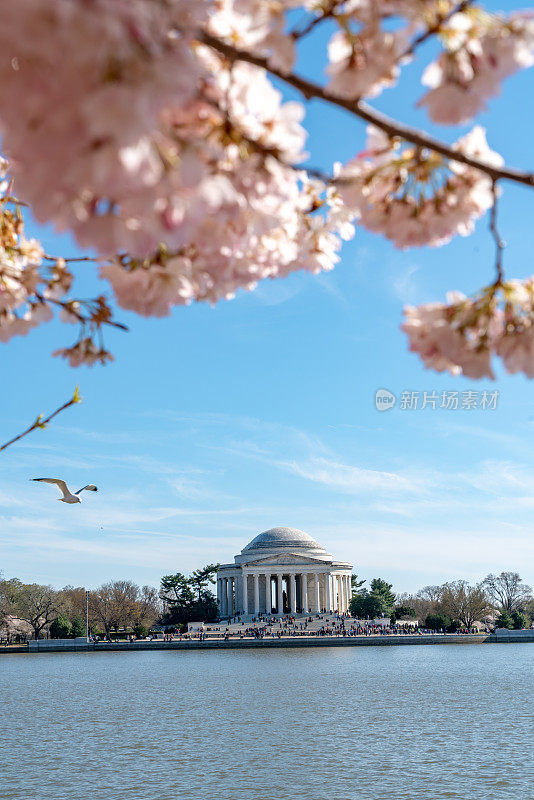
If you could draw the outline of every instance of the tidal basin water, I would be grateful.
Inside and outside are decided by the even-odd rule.
[[[435,800],[450,798],[465,800],[526,800],[534,796],[533,644],[185,652],[77,653],[0,656],[0,795],[3,800],[152,800],[179,798],[194,800]]]

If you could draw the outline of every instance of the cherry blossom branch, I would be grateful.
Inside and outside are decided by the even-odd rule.
[[[71,406],[82,401],[82,399],[79,394],[79,388],[77,385],[71,399],[65,403],[44,419],[41,413],[32,424],[27,429],[4,444],[0,446],[0,451],[4,450],[8,447],[29,434],[38,428],[44,429],[51,420],[59,414]]]
[[[78,310],[77,306],[86,307],[90,309],[91,304],[98,309],[103,307],[105,302],[106,311],[108,308],[104,296],[100,296],[94,300],[79,300],[73,299],[66,301],[59,300],[54,298],[46,297],[40,294],[36,293],[36,297],[40,302],[53,304],[61,308],[73,316],[83,325],[94,321],[91,313],[86,317]],[[111,319],[104,318],[100,316],[98,327],[104,324],[128,332],[128,327]]]
[[[326,184],[349,182],[351,179],[334,178],[323,170],[310,166],[301,166],[284,159],[279,148],[269,146],[247,135],[231,117],[227,109],[224,118],[226,124],[232,132],[238,134],[240,143],[245,144],[252,152],[256,153],[265,159],[270,157],[277,161],[282,166],[299,173],[304,173]],[[222,111],[214,104],[210,104],[215,111]]]
[[[332,17],[337,6],[341,4],[344,0],[331,0],[330,6],[321,13],[320,16],[313,17],[308,23],[301,28],[295,28],[290,34],[296,41],[303,38],[313,31],[315,27],[329,18]]]
[[[198,31],[196,38],[222,55],[230,61],[244,61],[265,70],[299,91],[308,100],[317,99],[341,108],[384,131],[389,137],[398,137],[420,147],[434,151],[453,161],[465,164],[487,174],[493,181],[507,180],[534,187],[534,174],[511,168],[495,166],[479,160],[457,150],[424,132],[394,119],[373,108],[361,100],[347,100],[312,82],[305,78],[293,73],[287,73],[270,65],[269,59],[232,46],[204,31]]]
[[[412,55],[418,47],[430,38],[440,32],[442,25],[451,19],[455,14],[464,12],[467,8],[473,4],[474,0],[463,0],[459,3],[447,13],[439,17],[438,21],[414,39],[403,54],[401,55],[399,61]]]
[[[97,262],[101,260],[96,257],[91,257],[87,256],[81,257],[62,257],[52,256],[47,254],[43,254],[42,258],[44,260],[57,262],[59,260],[63,261],[67,263],[80,262]]]

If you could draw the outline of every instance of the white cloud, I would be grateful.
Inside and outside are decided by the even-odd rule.
[[[308,459],[302,462],[294,461],[277,461],[278,466],[289,471],[298,476],[342,492],[357,493],[373,491],[381,493],[386,492],[404,493],[409,492],[420,492],[424,488],[420,480],[409,478],[397,473],[364,468],[359,466],[342,463],[322,457]]]

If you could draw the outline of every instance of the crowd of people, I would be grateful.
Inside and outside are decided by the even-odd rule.
[[[251,639],[260,640],[266,638],[280,639],[290,637],[322,637],[395,636],[441,634],[448,632],[443,629],[436,631],[419,627],[415,622],[402,621],[392,625],[389,619],[377,620],[358,620],[351,618],[349,614],[323,613],[304,617],[288,614],[281,617],[270,615],[260,614],[250,619],[244,620],[238,615],[221,622],[191,629],[187,632],[182,632],[178,629],[165,631],[159,634],[151,634],[146,638],[150,641],[157,640],[167,642],[190,640],[203,641],[209,639]],[[481,632],[475,628],[459,628],[455,634],[472,634]],[[119,640],[106,637],[91,636],[91,641],[115,642]],[[127,635],[126,640],[131,642],[135,641],[134,635]]]
[[[251,621],[243,621],[239,615],[228,620],[226,624],[212,625],[206,627],[203,638],[252,638],[252,639],[319,636],[324,637],[387,636],[423,635],[428,634],[445,634],[446,630],[437,631],[421,628],[411,622],[401,622],[391,625],[389,621],[357,620],[353,619],[347,614],[322,614],[308,615],[304,618],[291,615],[279,617],[260,615],[253,617]],[[458,634],[479,633],[476,628],[456,630]],[[198,633],[194,638],[200,638]]]

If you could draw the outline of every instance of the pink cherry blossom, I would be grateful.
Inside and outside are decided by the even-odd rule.
[[[329,65],[327,71],[331,78],[328,88],[339,96],[350,98],[357,98],[363,96],[373,97],[379,94],[383,88],[396,84],[400,71],[399,62],[401,56],[406,50],[409,38],[409,29],[403,29],[394,32],[384,31],[377,25],[368,25],[356,34],[343,30],[336,32],[331,39],[328,46]]]
[[[465,236],[471,233],[475,222],[493,203],[492,183],[486,174],[458,162],[446,161],[438,154],[411,148],[400,149],[398,142],[389,140],[383,133],[370,128],[366,150],[338,171],[338,191],[346,206],[354,211],[363,226],[372,231],[383,234],[401,249],[417,246],[439,246],[445,244],[456,234]],[[455,144],[456,149],[493,165],[502,164],[502,158],[488,148],[483,128],[476,127]]]
[[[429,90],[421,102],[438,123],[464,122],[482,109],[507,76],[534,63],[534,21],[528,14],[492,15],[470,4],[457,14],[454,0],[112,0],[18,0],[3,7],[0,31],[0,134],[10,165],[0,159],[0,341],[25,334],[60,310],[61,321],[81,324],[75,345],[55,351],[73,366],[106,362],[111,357],[99,339],[103,326],[114,323],[106,297],[81,301],[70,296],[74,275],[64,261],[46,256],[40,244],[25,237],[21,209],[10,193],[30,206],[37,220],[73,234],[78,244],[99,256],[101,277],[107,281],[119,306],[145,316],[164,316],[195,301],[214,303],[255,287],[260,280],[284,277],[297,270],[328,271],[340,260],[341,243],[354,237],[356,224],[386,236],[399,248],[443,245],[456,235],[469,236],[476,222],[495,202],[495,187],[487,173],[369,127],[366,149],[344,166],[335,166],[335,180],[311,178],[308,174],[303,104],[285,100],[263,65],[287,78],[295,63],[300,43],[322,18],[333,33],[328,46],[327,84],[314,92],[294,74],[290,80],[308,96],[345,98],[373,97],[397,82],[402,65],[417,49],[413,36],[437,36],[445,49],[422,77]],[[507,370],[532,373],[533,308],[531,283],[503,282],[502,278],[474,298],[459,297],[409,310],[403,327],[427,366],[475,377],[492,377],[491,354],[501,358]],[[488,148],[483,128],[475,127],[452,148],[497,168],[502,158]],[[246,52],[246,58],[227,51],[230,46]]]
[[[446,48],[436,62],[429,65],[423,74],[422,83],[431,88],[420,101],[419,105],[426,106],[432,121],[444,124],[461,124],[470,120],[479,112],[485,109],[488,100],[499,94],[501,82],[518,70],[532,66],[534,62],[534,18],[523,14],[514,14],[507,18],[488,14],[478,9],[468,9],[463,13],[455,14],[441,33]]]
[[[83,339],[71,348],[65,348],[54,351],[52,355],[55,357],[65,358],[71,367],[77,367],[83,365],[92,366],[96,363],[104,364],[108,361],[113,360],[113,356],[107,351],[101,348],[97,348],[91,338],[89,337]]]
[[[492,284],[473,298],[467,298],[459,293],[450,293],[447,303],[433,303],[405,309],[405,320],[401,328],[409,336],[410,350],[419,354],[426,366],[441,372],[448,371],[455,375],[462,374],[472,378],[494,377],[491,365],[492,356],[500,358],[506,370],[513,374],[521,372],[530,378],[534,378],[534,278],[529,278],[524,281],[513,280]]]
[[[485,337],[487,317],[475,315],[473,304],[467,299],[455,298],[455,302],[448,305],[437,303],[428,304],[417,307],[406,307],[405,312],[406,319],[401,328],[408,335],[411,351],[418,353],[426,367],[440,372],[448,371],[455,375],[463,374],[470,378],[494,377],[491,365],[491,350]]]

